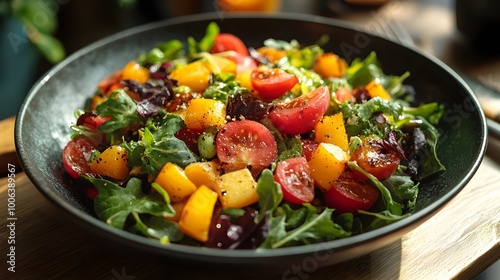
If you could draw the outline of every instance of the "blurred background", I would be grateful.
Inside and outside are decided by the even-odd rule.
[[[58,62],[83,47],[109,35],[139,25],[185,15],[210,12],[237,12],[241,10],[257,10],[265,12],[278,12],[310,14],[345,20],[361,26],[369,31],[402,43],[416,46],[425,52],[437,57],[457,70],[468,74],[494,88],[500,88],[500,46],[496,37],[500,28],[500,1],[495,0],[329,0],[171,0],[22,0],[0,0],[0,99],[0,120],[15,116],[29,89],[52,67]],[[479,279],[500,279],[500,267],[498,263],[477,278]]]

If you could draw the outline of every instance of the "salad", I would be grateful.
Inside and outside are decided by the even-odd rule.
[[[267,39],[258,49],[249,47],[235,35],[221,32],[217,24],[211,22],[199,42],[191,36],[186,42],[175,40],[163,42],[129,62],[124,67],[104,78],[83,108],[75,111],[76,122],[71,127],[74,131],[62,154],[63,165],[73,184],[79,187],[93,203],[96,216],[110,226],[155,239],[164,244],[176,243],[224,249],[267,249],[308,244],[349,237],[379,228],[409,216],[414,211],[421,181],[444,169],[435,152],[439,136],[436,126],[443,113],[443,106],[436,103],[419,104],[415,98],[415,89],[403,83],[410,73],[384,74],[375,52],[349,62],[322,47],[328,37],[320,38],[317,44],[305,46],[294,40]]]

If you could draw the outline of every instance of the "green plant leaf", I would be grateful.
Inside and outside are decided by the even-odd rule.
[[[112,119],[105,122],[99,126],[99,130],[104,133],[111,133],[120,129],[125,128],[135,123],[139,122],[143,120],[137,111],[137,107],[135,102],[127,95],[123,89],[119,89],[112,92],[108,98],[103,102],[96,106],[96,110],[100,116],[107,117],[112,117]]]
[[[282,229],[277,232],[280,236],[271,236],[270,238],[274,240],[271,244],[265,243],[272,248],[277,248],[282,247],[288,244],[292,244],[297,243],[306,244],[350,236],[350,233],[345,231],[340,225],[334,223],[332,219],[332,214],[334,210],[330,208],[326,208],[319,212],[317,208],[309,204],[305,204],[302,206],[306,208],[306,217],[304,223],[297,227],[289,231],[288,230],[284,236]],[[286,219],[282,218],[280,228],[284,226]]]
[[[90,182],[98,189],[98,194],[94,201],[94,210],[99,219],[114,227],[123,229],[126,221],[131,213],[144,214],[149,214],[155,216],[166,217],[173,216],[175,212],[171,205],[166,203],[158,193],[144,194],[141,187],[142,181],[137,178],[131,178],[124,188],[117,185],[109,180],[94,178],[87,176],[82,177]]]
[[[258,224],[267,214],[272,212],[281,203],[283,196],[281,189],[278,183],[274,182],[274,177],[272,171],[268,169],[262,170],[262,172],[258,180],[257,185],[257,191],[259,198],[258,202],[260,209],[259,214],[256,218],[255,223]]]

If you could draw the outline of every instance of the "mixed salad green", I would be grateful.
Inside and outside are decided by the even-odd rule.
[[[235,35],[221,32],[215,23],[211,23],[202,39],[188,38],[187,44],[177,39],[161,43],[103,80],[84,108],[76,110],[76,122],[71,128],[75,131],[62,154],[65,170],[93,202],[96,216],[111,226],[158,240],[164,244],[177,243],[228,249],[278,248],[345,238],[382,227],[411,215],[418,196],[419,182],[445,169],[435,154],[439,136],[436,126],[443,112],[443,106],[436,103],[418,104],[412,87],[403,83],[410,74],[390,75],[384,73],[375,54],[349,62],[322,47],[327,38],[321,38],[316,45],[304,46],[296,41],[287,42],[277,39],[267,39],[260,48],[249,48]]]

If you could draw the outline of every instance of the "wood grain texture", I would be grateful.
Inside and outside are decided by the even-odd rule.
[[[5,166],[9,163],[18,165],[19,162],[17,156],[15,149],[14,138],[14,134],[15,116],[7,119],[0,122],[0,132],[2,136],[0,138],[0,166]],[[0,172],[0,177],[6,175],[6,169],[2,169]]]

